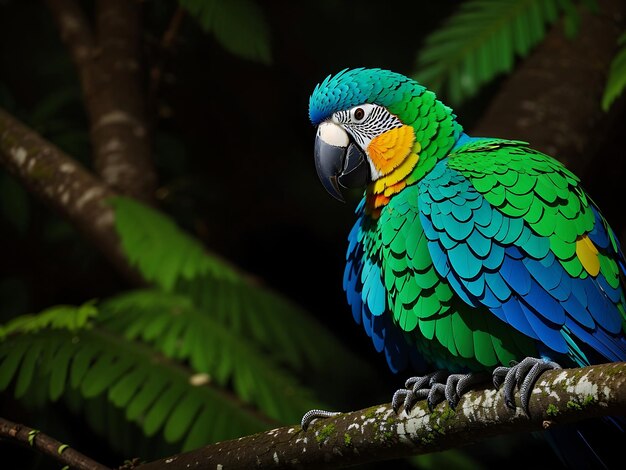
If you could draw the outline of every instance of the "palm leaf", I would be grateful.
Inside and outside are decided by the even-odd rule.
[[[207,378],[224,387],[231,383],[237,395],[244,401],[255,405],[267,415],[276,420],[287,423],[297,421],[305,411],[320,404],[312,398],[309,391],[299,386],[291,376],[275,364],[270,355],[258,348],[254,343],[227,328],[212,316],[206,314],[195,307],[187,297],[153,290],[131,292],[111,299],[103,304],[102,325],[113,332],[120,333],[130,340],[140,339],[170,358],[189,363],[195,372],[208,374]],[[93,366],[92,373],[97,374],[98,362]],[[114,364],[105,364],[110,371]]]
[[[445,93],[450,102],[457,104],[476,94],[479,89],[498,75],[511,71],[517,57],[525,57],[545,36],[546,28],[557,20],[560,12],[564,14],[566,34],[571,37],[577,33],[580,20],[577,9],[571,0],[470,0],[461,4],[457,12],[453,15],[437,30],[427,37],[418,57],[414,78],[435,91]],[[584,1],[591,8],[595,8],[595,2]]]
[[[313,369],[323,374],[341,376],[349,372],[356,382],[370,374],[369,367],[334,338],[302,309],[266,288],[254,284],[220,259],[207,253],[197,241],[183,232],[166,216],[132,199],[119,197],[111,200],[115,213],[115,223],[123,248],[131,263],[139,269],[144,277],[165,291],[185,295],[201,311],[226,327],[233,333],[253,342],[276,357],[278,361],[300,371]],[[166,354],[172,355],[179,336],[177,328],[182,328],[182,323],[174,322],[161,338],[161,346]],[[153,323],[153,319],[142,315],[130,328],[140,331],[147,328],[156,335],[163,324]],[[141,297],[134,297],[135,307],[140,307]]]
[[[130,198],[118,197],[109,200],[115,211],[115,224],[122,243],[122,247],[130,262],[138,268],[146,279],[155,283],[167,291],[171,291],[177,282],[193,279],[209,273],[212,278],[236,281],[240,278],[229,265],[214,257],[207,256],[200,243],[183,233],[171,220],[152,209]]]
[[[0,342],[0,391],[14,381],[16,396],[21,396],[27,391],[45,388],[51,400],[57,400],[61,395],[78,393],[83,400],[106,396],[109,403],[124,410],[126,419],[139,425],[147,436],[159,432],[169,441],[204,443],[230,438],[264,429],[275,422],[247,406],[227,390],[212,383],[194,381],[195,372],[166,357],[148,345],[137,342],[104,328],[96,322],[85,324],[79,329],[53,328],[50,321],[47,327],[32,328],[33,323],[41,324],[41,319],[36,316],[29,316],[30,322],[23,322],[21,327],[13,326]],[[72,317],[75,324],[81,317],[80,308],[63,307],[61,316]],[[215,422],[225,422],[227,426],[216,426]]]
[[[198,20],[203,29],[207,32],[212,32],[219,43],[228,51],[240,57],[264,63],[270,63],[271,59],[269,40],[269,30],[263,12],[257,4],[250,0],[180,0],[180,5]]]
[[[611,64],[607,81],[602,99],[602,109],[607,112],[613,103],[623,92],[626,87],[626,33],[620,37],[618,44],[622,47],[615,56]]]

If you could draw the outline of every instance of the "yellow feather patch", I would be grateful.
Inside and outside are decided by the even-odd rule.
[[[401,127],[392,129],[374,138],[370,143],[367,150],[371,160],[378,171],[382,175],[387,175],[400,166],[405,160],[412,150],[415,139],[415,135],[413,127],[405,125]]]
[[[374,182],[373,187],[373,192],[377,194],[384,193],[388,196],[386,189],[394,186],[406,178],[411,172],[417,163],[419,156],[415,153],[411,153],[396,169],[389,174],[381,177]]]
[[[406,187],[406,183],[405,181],[401,181],[388,187],[384,190],[383,195],[387,197],[389,197],[392,195],[397,193]]]
[[[582,237],[578,237],[576,241],[576,254],[587,273],[592,276],[597,276],[600,270],[600,261],[598,257],[598,251],[597,249],[587,235],[583,235]]]

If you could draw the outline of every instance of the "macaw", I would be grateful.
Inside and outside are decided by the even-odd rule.
[[[395,373],[411,365],[419,369],[427,364],[439,371],[420,377],[412,377],[393,397],[394,409],[413,407],[416,400],[426,398],[431,406],[445,399],[453,406],[476,381],[490,374],[496,386],[502,385],[508,406],[515,408],[514,389],[519,387],[521,406],[527,411],[532,385],[544,370],[626,360],[626,322],[624,285],[625,262],[616,236],[575,175],[556,160],[530,147],[527,142],[467,136],[452,110],[436,98],[435,94],[408,77],[387,70],[358,68],[339,72],[318,84],[310,97],[309,117],[317,128],[314,153],[316,169],[325,190],[342,201],[341,188],[365,188],[365,195],[356,209],[357,220],[349,235],[343,284],[355,322],[362,325],[377,351],[384,353],[389,366]],[[302,420],[305,428],[313,419],[331,414],[314,410]]]

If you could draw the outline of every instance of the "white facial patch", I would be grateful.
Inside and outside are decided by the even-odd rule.
[[[327,144],[338,147],[347,147],[349,144],[349,138],[347,132],[340,126],[332,122],[327,121],[322,123],[318,126],[317,133],[318,137]]]

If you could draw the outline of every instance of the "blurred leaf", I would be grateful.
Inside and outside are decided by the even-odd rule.
[[[28,197],[26,192],[21,185],[5,172],[0,172],[0,213],[21,235],[27,231],[30,219],[30,207]]]
[[[615,56],[611,64],[607,81],[602,99],[602,109],[607,112],[613,103],[623,92],[626,87],[626,33],[619,38],[618,43],[621,47]]]
[[[109,200],[115,211],[115,225],[121,239],[123,249],[132,265],[137,266],[146,279],[156,283],[166,291],[171,291],[177,282],[187,279],[193,279],[207,273],[217,279],[236,280],[238,277],[233,269],[224,262],[207,254],[200,243],[183,232],[166,216],[130,198],[118,197]]]
[[[460,5],[458,11],[449,18],[444,25],[427,37],[418,57],[415,75],[417,80],[437,92],[445,92],[450,102],[458,104],[476,94],[481,87],[501,73],[506,73],[512,70],[516,57],[525,57],[545,36],[547,27],[558,19],[559,13],[564,13],[566,34],[570,37],[578,32],[580,20],[578,10],[572,0],[468,0]],[[586,0],[585,4],[595,5],[596,1]]]
[[[415,456],[409,460],[418,468],[424,470],[435,470],[448,468],[458,470],[480,470],[485,467],[462,450],[453,449],[441,452],[435,452],[423,455]]]
[[[102,307],[103,312],[102,323],[110,330],[124,334],[128,339],[140,339],[169,357],[189,363],[196,372],[208,374],[205,378],[224,386],[232,382],[234,390],[244,401],[254,404],[267,415],[281,422],[287,423],[297,421],[306,410],[320,406],[319,402],[312,398],[310,392],[297,384],[287,371],[277,367],[270,355],[261,350],[251,341],[221,324],[214,315],[198,310],[187,297],[151,290],[129,292],[106,301]]]
[[[58,306],[41,313],[17,318],[3,328],[4,335],[0,340],[0,391],[15,381],[15,395],[19,397],[35,389],[46,389],[49,401],[79,391],[81,399],[106,395],[110,403],[125,410],[126,420],[138,423],[147,435],[162,432],[167,440],[180,442],[184,439],[202,444],[247,434],[267,428],[270,423],[250,408],[244,407],[226,390],[206,381],[194,379],[196,374],[181,365],[162,356],[153,348],[100,327],[95,307],[90,303],[80,307]],[[100,432],[106,431],[106,409],[100,407],[101,416],[91,416],[90,420]],[[224,426],[216,426],[216,422],[228,423]],[[195,425],[201,419],[202,426]]]
[[[260,7],[253,0],[179,0],[181,5],[193,16],[199,21],[203,29],[207,32],[212,32],[223,47],[230,52],[243,58],[269,64],[271,59],[269,31],[266,19]]]
[[[349,370],[354,381],[369,374],[369,367],[351,352],[305,312],[292,303],[267,289],[253,284],[219,258],[208,253],[199,242],[182,231],[165,215],[132,199],[119,197],[110,201],[115,210],[115,223],[124,251],[133,265],[138,267],[143,276],[167,292],[174,292],[185,295],[196,307],[227,327],[231,332],[240,334],[271,352],[280,361],[302,372],[309,365],[321,374],[344,373]]]
[[[92,302],[88,302],[78,307],[66,305],[60,305],[49,308],[38,314],[34,315],[28,314],[19,316],[11,320],[4,326],[0,325],[0,339],[10,334],[35,332],[46,328],[55,329],[64,329],[70,331],[75,331],[86,328],[90,325],[90,320],[97,315],[97,311]]]

